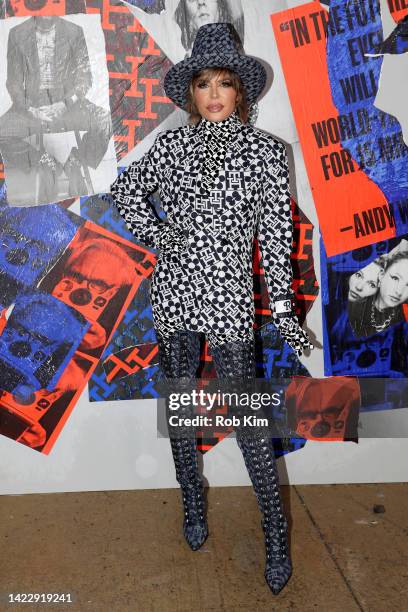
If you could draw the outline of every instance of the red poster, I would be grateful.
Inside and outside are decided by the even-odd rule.
[[[385,194],[367,175],[352,156],[349,149],[343,147],[340,134],[342,130],[359,130],[354,113],[340,116],[332,98],[326,55],[326,32],[328,25],[328,12],[318,2],[311,2],[289,10],[274,14],[271,18],[301,145],[327,254],[331,256],[390,238],[395,236],[395,224]],[[366,231],[365,223],[376,216],[380,215],[382,224],[377,224],[373,231]]]

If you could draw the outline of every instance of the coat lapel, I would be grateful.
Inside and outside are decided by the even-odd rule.
[[[33,16],[29,22],[29,32],[26,41],[23,41],[24,47],[25,45],[26,55],[30,68],[30,76],[39,74],[39,59],[38,54],[36,34],[35,23],[34,17]]]
[[[183,148],[184,157],[180,159],[180,165],[184,167],[187,171],[196,172],[200,171],[202,160],[201,161],[202,145],[201,139],[198,132],[194,126],[191,126],[184,139]]]
[[[70,59],[70,48],[69,41],[66,30],[65,23],[61,18],[57,18],[56,23],[56,30],[54,60],[55,75],[61,75],[64,73],[63,66],[67,65]]]

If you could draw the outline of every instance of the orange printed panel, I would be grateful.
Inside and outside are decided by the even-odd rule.
[[[158,348],[157,343],[144,343],[130,347],[126,347],[117,353],[113,353],[107,357],[103,364],[106,375],[106,381],[109,383],[114,380],[128,376],[148,367],[158,364]]]
[[[61,16],[86,12],[86,4],[85,0],[8,0],[4,3],[3,14],[0,7],[0,15],[5,17],[46,16]]]
[[[170,99],[166,97],[163,86],[164,77],[172,64],[153,38],[144,28],[125,3],[112,2],[108,0],[88,0],[86,4],[86,14],[100,14],[102,27],[105,34],[106,56],[110,80],[110,101],[116,153],[119,160],[126,155],[168,116],[174,111],[174,106]]]
[[[339,137],[339,114],[332,100],[326,56],[326,45],[327,11],[314,1],[290,10],[274,14],[271,18],[306,166],[327,254],[331,256],[390,238],[395,236],[395,223],[387,201],[382,191],[360,168],[347,149],[343,148]],[[375,232],[359,231],[364,218],[379,214],[383,222]],[[345,122],[347,117],[340,120]]]
[[[67,14],[66,5],[65,0],[10,0],[11,14],[17,17],[30,16],[62,16]]]
[[[358,422],[361,400],[359,379],[351,377],[331,377],[320,379],[298,376],[294,376],[286,389],[285,400],[288,424],[290,428],[303,438],[318,441],[338,441],[351,440],[358,441]]]
[[[6,389],[3,382],[0,391],[0,433],[45,454],[49,453],[62,430],[87,382],[97,367],[100,358],[140,287],[141,283],[152,274],[156,257],[149,251],[87,220],[77,231],[61,255],[39,283],[33,296],[38,302],[37,312],[45,319],[50,320],[49,331],[54,331],[57,338],[52,345],[51,333],[45,337],[44,324],[40,329],[29,326],[33,319],[28,317],[24,328],[24,305],[20,307],[19,319],[12,322],[6,320],[6,308],[0,312],[0,332],[3,342],[2,376],[8,376]],[[81,322],[84,333],[77,338],[76,345],[68,342],[67,326],[72,320]],[[8,347],[20,349],[20,361],[16,364],[5,360],[9,354]],[[46,376],[40,376],[40,371],[53,374],[52,385]],[[61,362],[72,345],[73,349],[66,364]],[[28,367],[31,363],[36,368],[30,379]],[[33,386],[34,378],[45,386]],[[26,364],[23,359],[26,354]]]
[[[388,0],[388,5],[391,13],[393,17],[396,22],[400,22],[408,13],[408,4],[407,0]]]

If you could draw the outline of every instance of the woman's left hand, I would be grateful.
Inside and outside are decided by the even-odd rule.
[[[278,317],[275,315],[273,318],[273,323],[277,328],[283,340],[288,343],[296,353],[300,357],[305,350],[308,349],[312,350],[314,346],[311,342],[307,334],[300,325],[296,316]]]

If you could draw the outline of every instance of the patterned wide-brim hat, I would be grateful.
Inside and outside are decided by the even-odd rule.
[[[375,57],[387,54],[396,55],[400,55],[408,52],[408,14],[403,20],[399,22],[395,28],[387,38],[381,43],[375,47],[372,53],[366,53],[367,56]]]
[[[254,58],[245,54],[238,36],[232,25],[228,23],[214,23],[201,26],[197,33],[192,51],[191,56],[176,64],[167,73],[164,80],[164,88],[167,96],[178,106],[185,110],[189,86],[193,75],[207,68],[218,67],[232,70],[239,75],[245,87],[248,104],[255,102],[265,86],[266,80],[266,71],[260,62]]]

